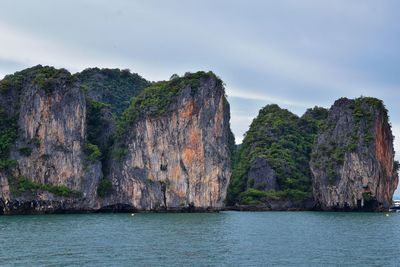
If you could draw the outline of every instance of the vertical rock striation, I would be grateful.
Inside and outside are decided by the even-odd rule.
[[[84,95],[77,82],[66,70],[59,70],[49,67],[38,66],[15,74],[6,78],[2,83],[2,110],[7,113],[16,120],[14,141],[10,144],[9,157],[8,161],[13,163],[1,169],[1,176],[3,213],[50,212],[57,210],[87,210],[98,208],[96,197],[97,184],[101,176],[101,164],[97,161],[87,161],[84,151],[85,147],[86,104]],[[5,101],[8,95],[14,95],[12,103]]]
[[[231,173],[230,164],[232,137],[229,126],[229,105],[226,100],[222,81],[212,73],[199,72],[175,78],[168,82],[154,83],[142,93],[144,87],[151,84],[138,75],[128,71],[89,69],[72,76],[68,71],[40,65],[8,76],[0,82],[0,214],[94,211],[111,207],[146,210],[218,209],[222,207]],[[130,107],[118,118],[131,97],[136,95]]]
[[[398,177],[394,160],[393,138],[390,125],[388,121],[387,110],[379,99],[362,97],[354,100],[343,98],[336,101],[330,110],[326,124],[314,147],[310,164],[313,176],[313,192],[319,207],[324,210],[387,210],[392,203],[392,197],[398,183]]]
[[[223,205],[231,173],[229,143],[229,105],[226,100],[222,81],[212,73],[199,72],[192,74],[188,73],[183,78],[176,77],[170,81],[157,83],[147,89],[135,99],[123,116],[125,120],[120,123],[119,139],[113,149],[113,159],[109,176],[112,180],[114,190],[113,194],[104,200],[104,205],[109,206],[128,205],[132,208],[142,210],[169,210],[192,209],[197,210],[220,209]]]

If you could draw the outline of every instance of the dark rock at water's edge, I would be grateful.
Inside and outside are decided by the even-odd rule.
[[[315,211],[315,202],[313,198],[307,198],[300,200],[283,199],[277,200],[268,200],[261,204],[254,205],[238,204],[234,206],[228,206],[223,210],[244,211]]]

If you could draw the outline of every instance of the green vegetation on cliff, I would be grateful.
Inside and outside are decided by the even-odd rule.
[[[278,105],[268,105],[262,109],[257,117],[253,121],[244,139],[234,163],[232,179],[228,189],[227,204],[232,205],[236,203],[249,204],[259,203],[264,199],[280,199],[285,198],[294,199],[305,198],[311,195],[311,176],[308,164],[313,143],[318,131],[327,115],[326,109],[316,107],[307,111],[301,119],[285,109],[281,109]],[[262,191],[251,188],[247,188],[247,177],[250,166],[256,157],[261,157],[266,159],[276,173],[279,190],[275,191]]]
[[[354,106],[350,107],[353,109],[353,116],[355,119],[355,130],[353,133],[353,138],[356,142],[357,138],[355,135],[362,126],[363,128],[363,133],[362,140],[367,147],[373,140],[373,134],[371,129],[373,121],[373,115],[372,113],[374,108],[383,112],[387,117],[387,110],[383,103],[383,101],[379,99],[370,97],[359,97],[354,100]],[[352,147],[354,152],[355,146],[355,142],[354,142]],[[363,120],[364,120],[364,125],[360,125]]]
[[[98,196],[103,198],[112,192],[112,181],[109,179],[104,178],[100,180],[99,183],[97,190],[97,192]]]
[[[103,114],[103,110],[110,107],[110,105],[87,98],[86,100],[87,114],[86,124],[87,126],[87,139],[89,142],[100,146],[100,141],[99,139],[102,135],[102,133],[107,126],[109,122],[104,118]]]
[[[102,154],[98,146],[94,144],[88,143],[85,146],[85,152],[89,161],[93,162],[99,159],[102,155]]]
[[[200,79],[215,78],[218,83],[223,84],[222,82],[214,73],[210,72],[199,71],[195,73],[186,73],[182,78],[174,74],[169,81],[161,81],[153,84],[145,89],[133,99],[129,107],[123,113],[117,125],[117,134],[121,136],[124,132],[142,116],[161,116],[167,112],[170,105],[173,101],[175,96],[177,96],[179,92],[188,86],[190,86],[192,90],[193,95],[200,84]]]
[[[17,117],[11,117],[3,110],[5,109],[0,108],[0,171],[12,166],[15,165],[15,161],[9,158],[9,153],[11,148],[15,146],[15,141],[17,137]]]
[[[4,77],[4,79],[0,81],[0,93],[5,94],[11,89],[16,89],[17,91],[21,91],[26,81],[32,81],[32,84],[38,86],[38,88],[42,89],[46,92],[49,93],[58,85],[56,84],[62,82],[71,83],[77,80],[65,69],[57,69],[50,66],[46,66],[38,65]]]
[[[144,88],[149,86],[151,83],[136,73],[132,73],[128,70],[110,69],[88,68],[81,72],[74,75],[78,78],[81,83],[81,86],[89,98],[95,101],[104,103],[109,105],[113,113],[114,113],[118,116],[128,107],[132,98],[141,92]]]
[[[317,169],[323,168],[326,172],[329,184],[335,184],[339,176],[339,170],[345,160],[346,153],[351,153],[363,151],[364,155],[368,147],[373,143],[374,137],[374,129],[373,124],[378,112],[383,112],[384,117],[387,121],[387,111],[382,101],[376,98],[370,97],[364,97],[362,96],[353,100],[345,98],[337,100],[337,106],[332,112],[332,116],[325,121],[322,129],[324,134],[324,138],[328,139],[336,134],[341,135],[328,141],[322,142],[316,145],[312,153],[311,158],[314,165]],[[337,123],[338,117],[342,112],[344,114],[349,111],[349,116],[346,129],[342,129],[338,134],[335,128]]]
[[[19,103],[19,97],[22,92],[25,85],[33,86],[37,90],[43,90],[47,93],[52,92],[53,88],[59,83],[70,83],[74,81],[74,79],[66,69],[56,69],[52,67],[38,65],[6,76],[0,82],[0,96],[2,99],[0,109],[0,170],[5,170],[16,165],[16,161],[10,158],[10,152],[15,146],[18,135],[18,128],[17,124],[18,116],[18,110],[21,103]],[[23,146],[18,149],[20,155],[29,156],[31,152],[31,148],[28,146]]]
[[[26,192],[35,193],[39,191],[46,191],[58,196],[65,197],[81,197],[81,192],[73,190],[64,185],[52,185],[42,184],[34,182],[23,176],[20,177],[9,177],[9,182],[11,193],[17,196],[22,194]]]

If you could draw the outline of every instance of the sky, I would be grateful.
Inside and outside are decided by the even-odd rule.
[[[88,67],[127,68],[151,81],[166,80],[174,73],[181,75],[188,71],[213,70],[226,84],[226,90],[231,107],[231,126],[238,144],[242,141],[243,135],[261,107],[271,103],[275,103],[301,116],[307,108],[317,105],[328,108],[340,97],[374,96],[383,99],[389,112],[395,138],[396,159],[400,159],[400,26],[398,16],[400,1],[344,0],[282,0],[278,1],[258,0],[207,0],[197,1],[191,0],[147,1],[116,0],[110,1],[90,0],[16,0],[10,1],[0,0],[0,79],[5,75],[38,64],[62,67],[76,73]]]

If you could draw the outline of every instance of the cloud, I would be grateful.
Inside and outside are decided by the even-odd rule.
[[[61,46],[56,43],[36,36],[0,22],[0,41],[1,45],[0,54],[0,59],[4,61],[13,61],[25,65],[35,65],[40,63],[58,66],[68,64],[65,67],[75,68],[83,65],[88,60],[80,50],[80,49],[72,47],[66,48]],[[69,65],[71,61],[75,61],[73,65]]]
[[[249,88],[244,89],[240,89],[233,87],[229,87],[227,91],[228,95],[229,96],[236,97],[244,99],[259,101],[264,101],[268,103],[274,103],[285,106],[302,108],[306,109],[312,107],[316,105],[316,103],[310,102],[305,102],[292,100],[278,97],[264,93],[258,93],[256,92],[260,90],[253,90]]]

